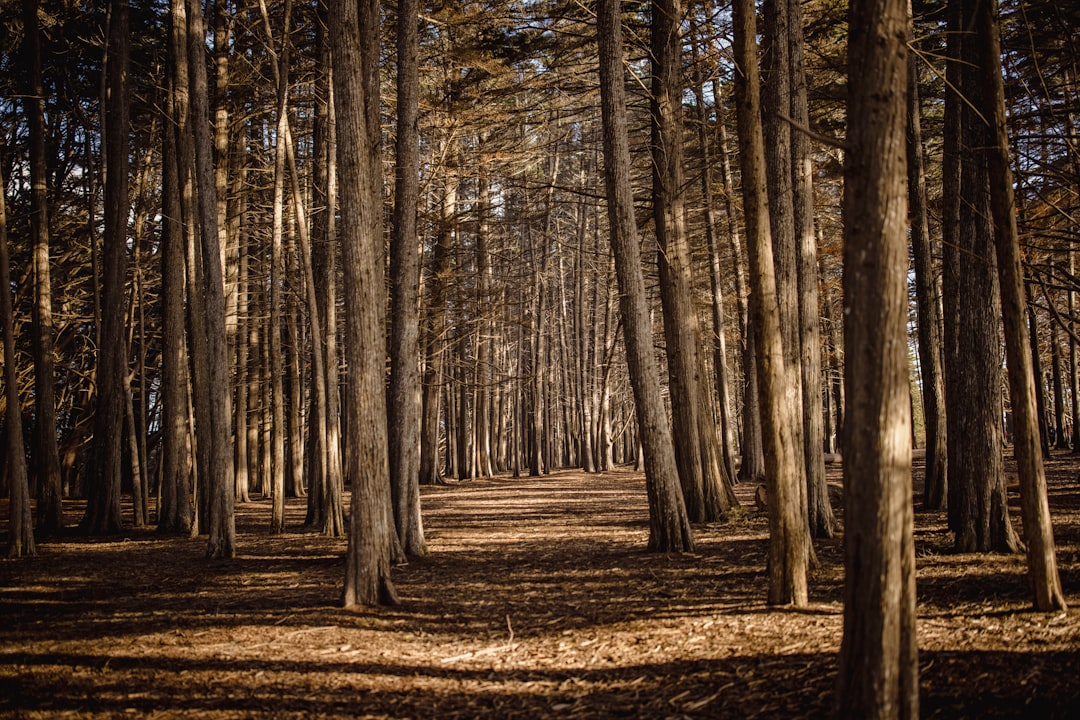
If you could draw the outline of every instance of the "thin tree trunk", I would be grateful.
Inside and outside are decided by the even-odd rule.
[[[736,61],[744,71],[736,75],[736,105],[745,215],[750,265],[752,325],[755,329],[757,378],[769,505],[768,604],[805,605],[808,601],[807,575],[809,560],[808,525],[805,514],[801,446],[793,429],[794,419],[786,392],[790,379],[785,363],[771,239],[768,222],[764,140],[761,123],[754,8],[752,0],[735,0],[733,7],[734,50]]]
[[[0,321],[3,333],[5,405],[5,446],[9,500],[8,557],[36,556],[25,450],[22,428],[22,406],[17,375],[13,306],[10,284],[11,272],[8,247],[5,183],[0,182],[0,278],[4,278],[4,287],[0,289]]]
[[[1001,53],[996,2],[987,2],[978,7],[975,29],[979,37],[980,60],[985,82],[983,93],[979,93],[984,117],[991,119],[993,134],[987,153],[997,264],[1001,289],[1007,363],[1014,421],[1014,443],[1021,494],[1021,506],[1029,574],[1036,610],[1046,612],[1065,609],[1066,605],[1056,564],[1051,518],[1048,505],[1045,473],[1038,449],[1034,376],[1027,351],[1023,283],[1009,153],[1002,73],[1000,65]]]
[[[419,199],[419,159],[418,104],[419,82],[418,0],[400,0],[398,4],[397,34],[397,125],[395,178],[396,185],[392,235],[390,246],[391,308],[389,414],[389,438],[390,478],[395,521],[399,540],[408,555],[426,555],[419,494],[419,438],[421,409],[419,281],[420,259],[416,222]]]
[[[636,412],[643,450],[650,514],[649,550],[660,552],[684,552],[693,550],[694,542],[679,484],[673,443],[660,391],[644,282],[630,180],[630,158],[626,119],[626,107],[622,53],[621,4],[620,0],[600,0],[598,7],[598,29],[605,179],[610,230],[615,258],[628,367],[636,404]]]
[[[97,378],[98,394],[95,412],[93,461],[88,466],[88,502],[80,528],[91,534],[106,534],[119,531],[122,526],[120,511],[123,422],[124,418],[124,380],[127,352],[124,329],[125,314],[124,310],[129,210],[128,189],[129,125],[128,121],[127,82],[129,42],[129,10],[127,0],[111,0],[108,40],[109,51],[106,78],[110,97],[106,107],[106,126],[105,149],[107,170],[105,196],[105,234],[102,284],[103,288],[101,342],[99,348]]]
[[[229,366],[225,321],[224,281],[217,223],[217,208],[209,118],[205,36],[201,5],[197,0],[188,0],[188,56],[191,87],[191,108],[195,142],[195,162],[198,191],[201,246],[202,287],[195,290],[203,295],[206,318],[207,357],[209,361],[210,425],[205,428],[200,441],[209,445],[210,471],[207,558],[230,558],[235,555],[234,476],[232,467]]]
[[[36,428],[34,442],[37,506],[37,530],[44,535],[55,533],[63,528],[63,510],[55,394],[54,339],[55,332],[52,316],[50,261],[50,233],[44,115],[44,92],[38,12],[39,0],[24,0],[24,58],[28,68],[27,93],[23,102],[28,126],[31,185],[31,203],[30,220],[33,243],[33,288],[32,335]]]

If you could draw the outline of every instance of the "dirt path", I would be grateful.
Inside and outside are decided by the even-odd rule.
[[[345,543],[295,531],[279,536],[268,535],[269,504],[264,501],[238,507],[240,558],[213,564],[203,560],[204,539],[167,538],[136,531],[106,541],[69,538],[43,544],[37,560],[0,560],[0,717],[428,717],[449,718],[624,717],[823,717],[830,709],[842,623],[840,540],[819,543],[809,609],[777,611],[764,607],[765,518],[750,509],[726,523],[697,529],[698,550],[694,555],[658,556],[643,553],[647,532],[644,486],[641,476],[622,470],[599,477],[565,472],[537,479],[477,481],[423,491],[429,556],[394,570],[402,605],[360,614],[338,609]],[[919,514],[917,531],[923,716],[931,717],[1067,717],[1080,703],[1080,610],[1041,616],[1028,612],[1022,557],[951,555],[940,515]],[[1071,607],[1080,607],[1080,488],[1071,459],[1050,468],[1060,561]],[[303,520],[302,500],[289,502],[292,528]]]

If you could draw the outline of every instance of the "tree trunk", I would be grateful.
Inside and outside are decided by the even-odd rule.
[[[636,404],[636,413],[643,448],[650,514],[649,550],[660,552],[685,552],[694,550],[694,542],[679,484],[673,443],[658,379],[630,181],[630,159],[626,120],[626,108],[622,53],[621,4],[620,0],[601,0],[598,6],[598,37],[605,176],[609,223],[619,288],[628,367]]]
[[[206,344],[209,363],[208,387],[210,392],[209,424],[199,442],[209,444],[210,473],[207,558],[232,558],[235,554],[235,522],[233,513],[235,492],[231,447],[229,364],[225,322],[224,278],[217,222],[217,208],[209,117],[205,35],[201,4],[198,0],[188,0],[188,52],[192,121],[195,143],[196,182],[198,187],[202,278],[203,286],[195,290],[204,296]]]
[[[189,534],[192,524],[190,459],[187,440],[188,399],[184,307],[184,266],[185,246],[182,207],[178,133],[188,131],[187,109],[186,9],[183,0],[172,0],[169,51],[172,59],[167,102],[168,116],[162,126],[164,142],[163,150],[161,283],[162,310],[161,406],[162,450],[158,528],[160,532]]]
[[[996,1],[978,6],[975,27],[978,39],[978,57],[984,78],[983,92],[976,95],[981,101],[982,115],[992,122],[992,140],[987,151],[997,264],[1001,291],[1006,353],[1013,413],[1014,443],[1020,487],[1022,516],[1029,574],[1036,610],[1046,612],[1065,609],[1066,605],[1057,568],[1045,474],[1038,446],[1034,376],[1027,351],[1023,281],[1009,154]]]
[[[790,73],[791,77],[790,114],[796,127],[791,136],[793,211],[797,261],[798,313],[802,398],[803,454],[806,476],[808,520],[811,536],[819,538],[833,538],[836,523],[829,497],[824,464],[824,418],[822,397],[823,383],[821,351],[819,281],[814,212],[813,169],[809,136],[799,128],[808,128],[810,124],[808,107],[801,6],[800,0],[786,0],[789,24]]]
[[[386,403],[384,380],[384,325],[385,307],[380,204],[376,204],[372,171],[378,157],[372,137],[379,129],[369,127],[365,106],[368,99],[363,75],[367,72],[361,50],[362,34],[377,36],[377,27],[360,26],[356,3],[340,0],[330,2],[330,32],[334,69],[333,75],[337,117],[339,182],[341,193],[340,224],[343,257],[346,324],[345,356],[348,369],[345,402],[347,414],[346,473],[352,484],[351,513],[343,600],[345,607],[397,603],[397,596],[390,578],[391,550],[395,535],[390,495]]]
[[[399,540],[408,555],[426,555],[419,494],[419,439],[421,404],[419,325],[419,244],[416,225],[419,196],[418,77],[418,0],[401,0],[398,5],[397,32],[397,91],[396,184],[390,252],[391,310],[389,413],[389,437],[390,479],[395,520]]]
[[[44,115],[44,92],[38,12],[39,0],[24,0],[25,56],[28,72],[24,111],[27,119],[30,157],[31,195],[30,225],[33,242],[33,291],[32,334],[36,428],[34,441],[37,505],[37,530],[44,535],[55,533],[63,528],[63,510],[55,394],[54,345],[55,332],[52,317],[50,262],[50,232]]]
[[[912,495],[910,487],[910,396],[907,349],[907,233],[904,136],[905,124],[907,14],[905,0],[853,0],[849,12],[849,119],[845,168],[844,219],[845,377],[848,388],[844,438],[845,582],[844,625],[837,690],[837,717],[912,719],[919,717]]]
[[[22,429],[22,406],[17,375],[13,306],[10,281],[11,273],[8,248],[5,183],[0,182],[0,278],[4,278],[4,286],[0,291],[0,321],[3,333],[4,380],[5,394],[5,447],[9,500],[8,557],[16,557],[36,555],[24,441]]]
[[[918,322],[918,349],[922,380],[922,396],[925,422],[926,446],[923,504],[926,509],[939,510],[943,508],[947,494],[947,446],[945,392],[942,364],[941,309],[937,293],[927,212],[926,183],[923,159],[920,106],[916,54],[908,53],[907,170],[910,227]]]
[[[94,460],[88,465],[87,506],[80,528],[91,534],[106,534],[119,531],[122,525],[120,513],[123,422],[125,417],[124,376],[126,372],[125,301],[129,204],[128,195],[128,160],[129,154],[127,84],[129,44],[128,0],[111,0],[108,40],[109,52],[106,73],[109,101],[106,107],[106,127],[105,148],[107,169],[105,195],[105,228],[102,283],[103,287],[101,340],[99,347],[97,377],[98,392],[94,423]]]
[[[805,514],[804,487],[800,444],[793,430],[794,418],[786,390],[791,382],[785,363],[771,239],[768,222],[764,140],[761,122],[754,7],[752,0],[735,0],[733,6],[734,54],[743,72],[736,75],[736,105],[746,227],[750,263],[751,309],[756,345],[755,356],[761,414],[761,424],[769,503],[768,604],[806,605],[808,599],[807,573],[809,561],[808,523]]]

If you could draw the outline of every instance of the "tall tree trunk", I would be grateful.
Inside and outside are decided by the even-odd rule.
[[[179,133],[187,131],[188,89],[186,47],[186,8],[183,0],[172,0],[169,50],[171,58],[167,102],[168,116],[162,126],[164,142],[163,149],[161,282],[162,310],[161,402],[162,452],[160,479],[160,502],[158,512],[158,531],[171,533],[190,533],[192,524],[190,457],[188,453],[187,422],[188,406],[184,303],[184,269],[185,245],[179,157]]]
[[[129,10],[127,0],[111,0],[106,77],[108,88],[105,147],[107,171],[105,193],[105,229],[102,284],[103,290],[101,339],[98,356],[97,382],[98,392],[94,423],[94,460],[88,465],[87,508],[80,525],[83,530],[92,534],[106,534],[119,531],[122,525],[120,513],[123,422],[125,413],[124,378],[126,371],[127,344],[124,329],[126,315],[124,310],[129,210],[128,189],[129,125],[128,121],[127,82],[129,45]]]
[[[23,102],[28,126],[31,186],[31,205],[30,220],[33,243],[33,285],[32,340],[34,367],[34,388],[36,427],[34,442],[37,506],[37,530],[43,534],[53,534],[63,527],[62,489],[59,457],[55,391],[54,348],[54,328],[52,316],[50,261],[50,232],[44,114],[44,92],[38,12],[39,0],[24,0],[24,60],[28,69],[27,92]]]
[[[208,444],[210,460],[208,538],[206,555],[210,558],[230,558],[235,555],[234,476],[232,468],[229,366],[225,321],[224,280],[217,222],[217,206],[210,130],[205,35],[201,4],[198,0],[188,0],[188,57],[191,88],[191,114],[194,133],[196,181],[198,187],[202,277],[203,285],[195,290],[203,295],[206,318],[205,330],[209,365],[208,385],[210,393],[209,427],[205,427],[199,442]]]
[[[905,122],[907,17],[905,0],[853,0],[849,12],[849,119],[844,180],[844,276],[847,407],[844,437],[845,581],[844,625],[837,690],[837,717],[918,719],[918,656],[916,632],[914,526],[910,476],[910,396],[907,349],[907,233],[904,136]]]
[[[421,405],[419,325],[419,244],[416,224],[419,199],[419,160],[418,105],[419,81],[418,0],[399,0],[397,23],[397,123],[395,180],[396,186],[390,249],[391,307],[389,414],[389,465],[394,514],[398,537],[408,555],[426,555],[419,494],[419,438]]]
[[[785,364],[773,255],[768,219],[764,140],[761,122],[754,7],[752,0],[736,0],[733,4],[734,58],[743,71],[736,75],[736,105],[746,227],[750,263],[751,309],[756,345],[755,357],[761,413],[761,424],[769,503],[768,603],[804,606],[808,601],[807,575],[810,549],[804,499],[801,446],[793,430],[794,418],[786,391],[790,381]]]
[[[694,542],[679,484],[679,479],[671,433],[661,395],[653,347],[652,333],[643,275],[630,179],[630,157],[627,130],[623,61],[620,0],[600,0],[598,7],[598,37],[605,176],[610,231],[615,259],[628,367],[635,400],[637,420],[643,449],[650,514],[649,550],[661,552],[693,551]]]
[[[5,402],[5,447],[9,500],[8,557],[32,556],[36,554],[25,451],[22,428],[22,406],[17,375],[13,306],[10,281],[11,273],[8,248],[5,183],[0,180],[0,276],[4,281],[4,287],[0,289],[0,320],[2,324],[3,342]]]
[[[821,348],[819,282],[814,210],[813,169],[809,136],[799,128],[809,128],[809,122],[801,0],[786,0],[789,23],[788,37],[792,91],[790,97],[790,115],[796,127],[791,136],[793,212],[797,261],[798,313],[802,399],[803,455],[806,477],[808,520],[811,536],[821,538],[831,538],[835,530],[835,520],[829,498],[824,462],[824,422],[822,397],[823,383]]]
[[[937,510],[944,507],[947,490],[947,445],[945,391],[942,364],[941,308],[937,293],[927,212],[927,196],[922,144],[921,115],[916,54],[908,53],[907,167],[909,215],[918,322],[918,349],[922,380],[922,395],[926,432],[926,451],[923,504],[926,509]]]
[[[698,312],[694,302],[693,266],[686,229],[682,140],[682,74],[680,22],[683,12],[681,0],[653,0],[651,18],[652,80],[652,105],[653,215],[658,246],[658,261],[672,409],[672,430],[681,441],[675,445],[680,478],[689,518],[697,523],[717,521],[730,506],[730,495],[721,491],[723,471],[712,412],[707,409],[701,356]]]
[[[384,382],[384,325],[385,307],[380,203],[375,203],[373,168],[377,167],[377,144],[371,140],[379,127],[369,127],[365,106],[368,101],[364,76],[368,71],[361,49],[364,35],[377,37],[377,26],[360,25],[356,3],[340,0],[330,2],[330,31],[334,68],[333,74],[338,124],[338,166],[341,195],[340,224],[343,256],[346,327],[345,353],[348,370],[345,405],[347,410],[346,473],[352,484],[351,514],[343,600],[345,607],[397,603],[397,596],[390,577],[391,549],[395,537],[389,483],[386,401]]]
[[[998,291],[990,221],[990,190],[984,146],[991,140],[983,119],[967,104],[961,111],[959,274],[959,358],[964,370],[958,374],[957,405],[950,405],[946,414],[961,416],[956,438],[949,430],[949,443],[958,443],[958,473],[949,472],[950,507],[955,514],[955,539],[958,552],[1017,551],[1020,542],[1008,517],[1001,446],[1001,346]],[[978,63],[977,45],[972,36],[965,35],[961,43],[960,91],[968,98],[983,91],[983,70],[971,63]],[[962,27],[970,28],[979,0],[962,0]]]
[[[979,93],[983,116],[991,122],[992,136],[987,152],[997,263],[1001,292],[1008,371],[1014,422],[1014,448],[1020,485],[1022,515],[1029,573],[1036,611],[1065,610],[1066,605],[1057,568],[1044,468],[1038,448],[1035,395],[1035,380],[1028,353],[1025,320],[1025,302],[1009,153],[996,2],[983,2],[977,9],[975,28],[979,40],[977,57],[984,76],[983,92]]]

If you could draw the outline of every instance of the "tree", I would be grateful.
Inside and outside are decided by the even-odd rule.
[[[941,309],[934,272],[927,208],[927,195],[922,144],[921,115],[916,54],[908,53],[907,167],[910,229],[917,304],[919,365],[922,377],[922,396],[925,420],[926,450],[923,503],[927,509],[943,509],[947,495],[947,434],[945,392],[942,364]]]
[[[384,383],[384,289],[380,203],[374,203],[372,170],[377,148],[368,123],[364,60],[361,49],[362,33],[375,33],[375,27],[359,25],[357,4],[344,0],[331,1],[330,28],[335,99],[337,103],[338,165],[341,196],[340,225],[343,258],[346,323],[345,355],[348,371],[345,394],[347,411],[346,474],[352,485],[351,513],[343,599],[345,607],[397,603],[397,596],[390,577],[391,551],[394,534],[389,481],[386,402]]]
[[[845,379],[848,387],[844,427],[845,579],[844,625],[837,690],[837,716],[868,718],[918,718],[918,668],[915,608],[914,520],[910,486],[910,409],[907,350],[907,234],[905,149],[907,16],[905,0],[852,0],[849,11],[849,78],[847,147],[845,166],[844,217]]]
[[[188,57],[191,88],[191,112],[195,150],[195,173],[198,192],[198,213],[200,236],[202,283],[198,290],[204,299],[206,344],[209,367],[207,383],[210,396],[209,425],[202,428],[200,441],[209,445],[209,509],[207,557],[217,559],[230,558],[235,555],[235,521],[234,516],[235,488],[232,464],[229,371],[225,317],[224,279],[220,244],[210,128],[204,25],[200,0],[188,0]]]
[[[162,460],[158,517],[158,531],[184,533],[190,532],[192,524],[190,457],[187,432],[188,406],[186,351],[184,315],[184,262],[185,248],[179,135],[190,131],[188,124],[188,90],[186,34],[186,9],[184,0],[172,0],[169,45],[169,52],[172,58],[166,101],[166,117],[163,124],[162,233],[161,269],[162,283],[162,327],[161,392]]]
[[[10,287],[10,267],[7,232],[6,187],[0,179],[0,274],[5,286],[0,292],[0,321],[3,333],[4,381],[5,391],[5,445],[9,498],[9,528],[8,555],[12,557],[36,555],[22,426],[22,405],[18,389],[17,366],[12,298]]]
[[[630,160],[626,123],[626,106],[623,72],[620,0],[601,0],[598,6],[598,41],[606,192],[608,200],[609,228],[616,266],[628,366],[636,404],[636,414],[644,458],[650,513],[649,549],[658,552],[676,552],[693,551],[694,543],[682,495],[679,490],[679,480],[671,434],[661,395],[652,344],[652,337],[630,181]]]
[[[787,394],[790,379],[786,370],[771,239],[768,221],[764,139],[761,122],[754,6],[751,0],[736,0],[733,4],[733,46],[736,63],[742,71],[736,73],[735,94],[745,222],[750,270],[752,330],[756,345],[755,355],[762,436],[769,502],[768,599],[769,604],[805,605],[808,600],[809,531],[805,511],[801,448],[793,429],[795,419]]]
[[[969,103],[983,88],[984,71],[977,66],[976,43],[970,35],[962,36],[960,52],[959,91],[969,100],[962,105],[960,127],[959,242],[956,308],[957,353],[951,359],[961,365],[947,386],[949,404],[947,416],[958,416],[957,431],[949,430],[949,507],[956,548],[960,552],[1017,551],[1019,539],[1009,520],[1001,449],[1001,338],[999,307],[1000,300],[992,245],[993,241],[990,219],[990,192],[985,153],[978,151],[991,141],[984,120]],[[955,0],[961,4],[961,27],[970,27],[979,0]]]
[[[102,284],[103,292],[97,377],[98,389],[94,420],[94,460],[88,467],[88,503],[80,528],[91,534],[107,534],[121,530],[120,504],[123,425],[125,416],[125,383],[127,348],[125,329],[125,285],[126,279],[129,205],[128,194],[129,119],[128,97],[129,9],[127,0],[111,0],[108,38],[109,50],[106,79],[108,89],[105,148],[107,171],[105,193],[105,229]]]
[[[979,3],[974,17],[978,57],[984,72],[984,89],[978,96],[983,117],[990,122],[992,136],[986,152],[989,176],[995,245],[1000,286],[1014,433],[1014,444],[1021,495],[1021,507],[1028,564],[1035,609],[1041,611],[1065,610],[1066,605],[1057,568],[1044,469],[1039,444],[1035,397],[1035,379],[1029,354],[1025,315],[1026,311],[1016,218],[1005,111],[996,1]],[[1059,435],[1065,433],[1059,424]]]
[[[391,305],[389,416],[389,442],[390,476],[395,522],[399,539],[406,554],[426,555],[420,507],[419,487],[420,473],[419,439],[421,404],[419,327],[420,321],[419,290],[419,273],[420,263],[416,221],[419,191],[418,95],[419,91],[418,42],[418,0],[402,0],[398,6],[397,31],[397,94],[396,183],[390,251]]]
[[[55,329],[53,325],[50,265],[50,236],[48,200],[48,169],[46,159],[44,111],[44,87],[42,75],[41,45],[38,12],[39,0],[24,0],[25,56],[29,70],[27,77],[27,93],[24,99],[30,149],[30,168],[32,192],[31,229],[34,245],[33,259],[34,301],[32,317],[36,423],[35,444],[38,529],[45,534],[59,531],[63,525],[62,493],[57,433],[54,356],[54,341]]]
[[[716,521],[731,505],[729,495],[720,491],[725,467],[720,459],[716,428],[712,415],[701,401],[705,397],[698,312],[693,299],[694,277],[686,226],[682,139],[682,81],[681,42],[678,19],[684,14],[680,0],[653,0],[651,19],[652,81],[651,94],[653,181],[653,215],[658,246],[658,260],[674,432],[680,439],[676,451],[680,479],[689,517],[696,522]]]

